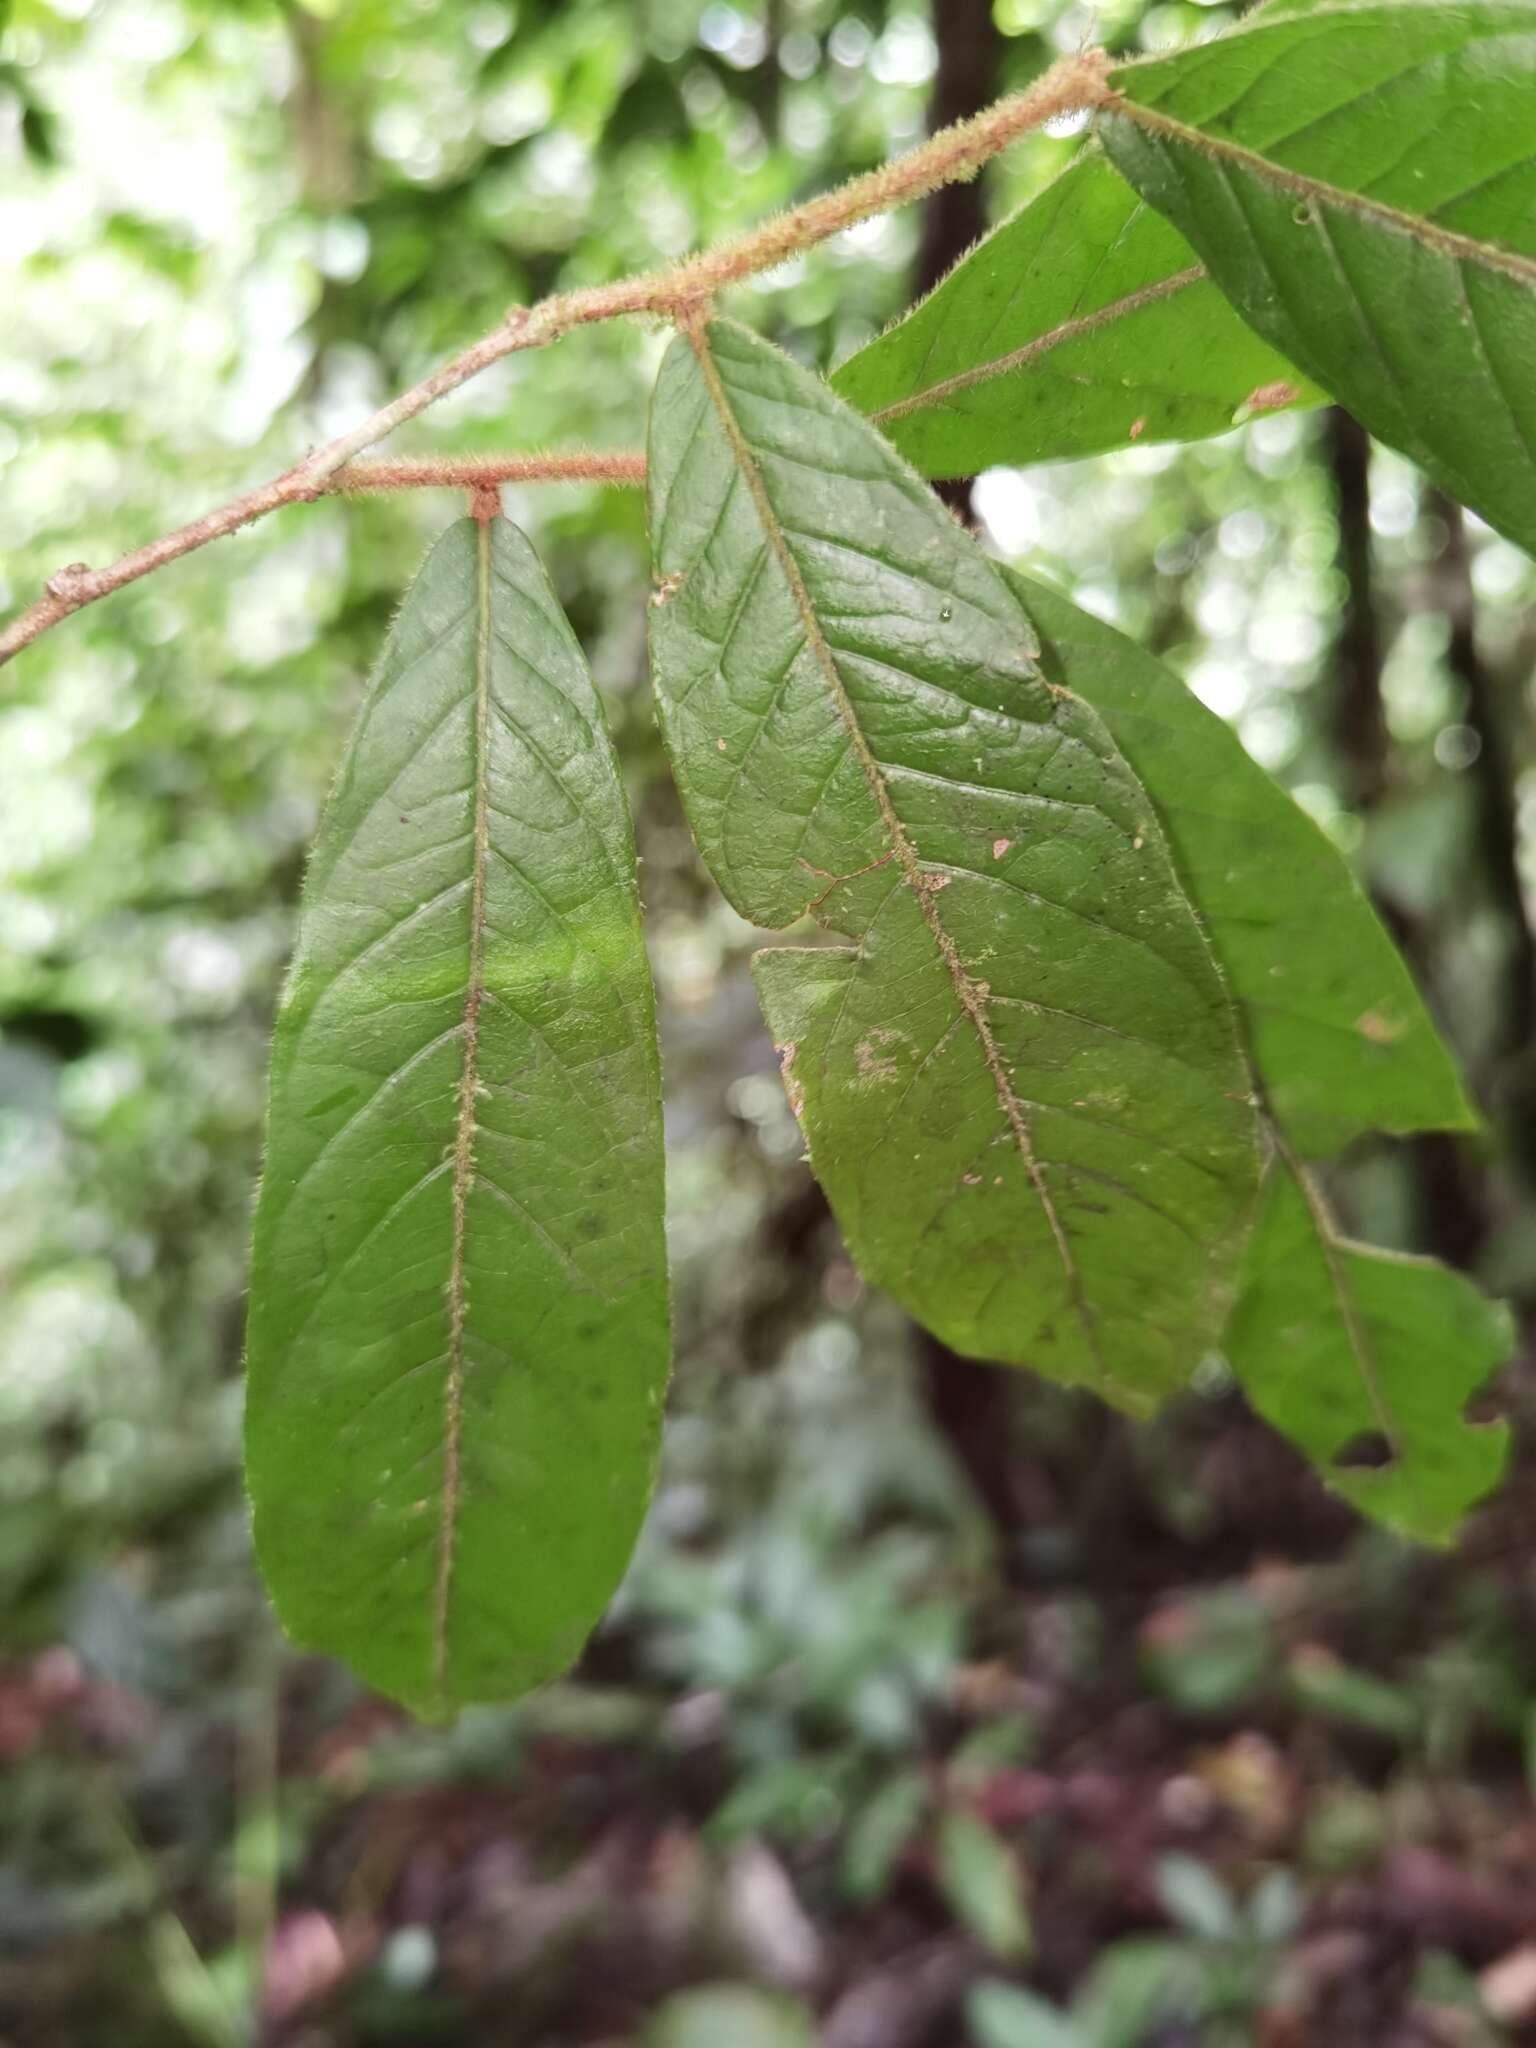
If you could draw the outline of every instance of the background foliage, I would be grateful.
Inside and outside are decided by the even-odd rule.
[[[581,2042],[718,2038],[721,2011],[665,2003],[681,1987],[729,1977],[734,2039],[803,2040],[802,2000],[830,2042],[1496,2041],[1536,2004],[1518,1965],[1536,1859],[1526,1771],[1536,1722],[1531,1556],[1518,1479],[1443,1561],[1361,1529],[1242,1408],[1214,1362],[1185,1403],[1142,1432],[1023,1377],[958,1366],[860,1285],[808,1181],[745,970],[753,937],[701,876],[662,765],[645,695],[645,550],[638,494],[549,486],[507,496],[543,550],[605,694],[635,809],[666,1056],[678,1363],[662,1488],[621,1605],[570,1681],[521,1708],[425,1734],[274,1641],[251,1568],[236,1468],[241,1295],[268,1029],[317,800],[400,587],[456,505],[430,497],[296,509],[80,616],[7,671],[0,706],[0,1575],[4,1604],[0,2027],[21,2042]],[[667,257],[887,155],[1082,42],[1154,48],[1223,23],[1224,8],[840,5],[838,0],[417,6],[10,0],[0,47],[0,218],[11,345],[0,365],[0,572],[7,606],[75,556],[96,562],[298,454],[518,300]],[[1536,1292],[1531,564],[1335,414],[1279,413],[1211,443],[979,478],[969,502],[992,548],[1159,651],[1350,850],[1469,1070],[1485,1134],[1358,1147],[1329,1179],[1344,1216],[1379,1241],[1436,1251],[1527,1308]],[[920,215],[872,223],[735,296],[730,309],[821,370],[841,362],[1062,159],[1066,139],[1039,135]],[[600,327],[499,366],[405,438],[418,448],[638,442],[663,337]],[[1529,1347],[1501,1391],[1519,1419]]]

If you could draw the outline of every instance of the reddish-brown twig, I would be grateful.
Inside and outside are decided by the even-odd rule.
[[[271,480],[98,570],[77,562],[50,577],[43,596],[0,629],[0,665],[74,611],[281,507],[325,494],[360,453],[504,356],[552,341],[577,326],[627,315],[651,315],[677,320],[721,289],[784,262],[789,256],[875,215],[921,198],[941,184],[970,177],[1015,138],[1066,112],[1105,104],[1111,97],[1104,54],[1097,52],[1062,59],[1029,88],[938,134],[906,155],[666,270],[557,295],[528,308],[515,308],[495,329],[352,429]],[[361,488],[407,488],[402,465],[388,465]],[[448,480],[435,473],[418,479],[424,484]],[[391,468],[400,482],[381,481]],[[628,474],[604,480],[630,482]]]

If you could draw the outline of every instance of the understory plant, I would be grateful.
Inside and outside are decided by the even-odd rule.
[[[286,1628],[426,1716],[523,1691],[568,1665],[623,1574],[651,1489],[670,1354],[659,1061],[628,814],[590,672],[530,542],[499,513],[501,482],[575,476],[646,489],[654,566],[648,609],[656,715],[702,859],[739,914],[792,940],[757,955],[755,980],[812,1162],[859,1268],[958,1353],[1022,1365],[1145,1415],[1220,1352],[1252,1401],[1358,1508],[1413,1539],[1442,1543],[1502,1472],[1508,1432],[1463,1410],[1510,1348],[1507,1316],[1453,1270],[1346,1240],[1314,1172],[1364,1134],[1474,1129],[1476,1115],[1403,963],[1334,844],[1161,662],[1051,589],[992,561],[928,481],[1224,430],[1259,413],[1334,400],[1516,544],[1536,549],[1536,7],[1531,0],[1295,0],[1188,49],[1122,64],[1088,52],[887,166],[671,269],[522,306],[447,365],[281,476],[101,570],[71,564],[0,633],[3,660],[78,609],[251,520],[328,492],[452,486],[469,497],[405,594],[316,835],[275,1046],[251,1277],[246,1457],[258,1557]],[[1019,135],[1068,115],[1085,117],[1076,156],[903,319],[824,380],[719,310],[726,289],[861,221],[975,172]],[[631,317],[670,325],[643,451],[368,461],[363,450],[493,363],[591,322]]]

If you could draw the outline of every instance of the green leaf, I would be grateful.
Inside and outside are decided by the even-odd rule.
[[[847,1831],[841,1863],[841,1881],[844,1894],[855,1903],[869,1903],[885,1895],[901,1856],[921,1823],[927,1803],[929,1787],[919,1771],[904,1771],[893,1774],[863,1803]]]
[[[874,420],[907,458],[928,476],[969,475],[996,463],[1026,464],[1090,454],[1144,440],[1192,439],[1225,432],[1253,412],[1318,401],[1317,394],[1232,311],[1183,237],[1130,189],[1095,146],[1090,145],[1052,183],[976,247],[924,301],[835,372],[832,388]]]
[[[1254,1184],[1254,1122],[1233,1014],[1144,792],[1089,708],[1049,687],[1034,664],[1028,619],[992,565],[875,430],[787,357],[734,325],[716,322],[668,352],[653,403],[649,475],[656,584],[651,611],[653,670],[664,734],[703,855],[738,911],[777,927],[808,913],[856,943],[769,952],[756,961],[757,982],[816,1167],[860,1267],[958,1350],[1024,1363],[1136,1408],[1179,1386],[1220,1325]]]
[[[936,1835],[937,1881],[956,1916],[1002,1961],[1017,1960],[1027,1955],[1032,1945],[1032,1933],[1018,1861],[993,1829],[975,1815],[963,1809],[952,1809],[943,1815]]]
[[[1468,1128],[1476,1119],[1399,955],[1330,840],[1246,754],[1234,733],[1157,660],[1053,591],[1005,570],[1038,631],[1046,676],[1090,700],[1147,787],[1239,1006],[1268,1109],[1297,1150],[1326,1155],[1370,1129]],[[1451,1269],[1338,1241],[1320,1198],[1281,1161],[1274,1168],[1248,1257],[1243,1293],[1225,1342],[1234,1369],[1257,1410],[1301,1447],[1329,1482],[1367,1513],[1422,1541],[1445,1541],[1468,1506],[1495,1484],[1507,1457],[1506,1429],[1467,1424],[1462,1404],[1510,1350],[1506,1314]],[[1336,1466],[1337,1455],[1378,1437],[1393,1463],[1376,1471]]]
[[[568,1665],[622,1572],[649,1493],[668,1353],[658,1061],[626,809],[587,666],[529,543],[499,519],[455,524],[435,547],[408,594],[371,685],[314,847],[293,966],[274,1040],[266,1170],[255,1217],[246,1452],[258,1555],[284,1623],[301,1644],[345,1657],[365,1679],[425,1714],[521,1691]]]
[[[1331,1486],[1378,1520],[1421,1542],[1448,1542],[1468,1507],[1497,1484],[1509,1455],[1509,1432],[1505,1423],[1469,1424],[1463,1406],[1511,1352],[1512,1334],[1506,1309],[1485,1299],[1467,1278],[1432,1260],[1388,1253],[1341,1239],[1306,1176],[1281,1156],[1271,1168],[1226,1349],[1250,1401],[1265,1418],[1300,1445]]]
[[[1239,1007],[1268,1108],[1303,1156],[1328,1156],[1364,1132],[1476,1127],[1457,1072],[1397,950],[1331,839],[1249,755],[1231,728],[1155,658],[1048,587],[1005,569],[1041,640],[1046,676],[1087,699],[1103,720],[1155,803],[1183,881],[1198,910]]]
[[[1455,6],[1400,0],[1364,5],[1346,3],[1264,14],[1221,39],[1112,72],[1120,109],[1101,120],[1102,139],[1119,170],[1185,234],[1219,285],[1259,333],[1344,403],[1373,433],[1407,453],[1447,489],[1528,549],[1536,550],[1536,88],[1536,7],[1531,0],[1478,0]]]
[[[1211,1868],[1192,1856],[1175,1851],[1160,1856],[1154,1870],[1154,1889],[1165,1912],[1181,1929],[1197,1938],[1212,1943],[1231,1942],[1239,1932],[1239,1916],[1229,1892]]]
[[[970,2036],[976,2048],[1098,2048],[1098,2044],[1086,2038],[1067,2015],[1037,1995],[996,1979],[982,1979],[966,1993],[965,2010]]]
[[[1092,2048],[1144,2048],[1149,2039],[1180,2029],[1200,2040],[1208,2015],[1222,2008],[1224,1986],[1197,1948],[1186,1942],[1161,1938],[1123,1938],[1103,1952],[1074,1999],[1072,2018]]]
[[[1138,1651],[1144,1680],[1150,1689],[1191,1717],[1212,1718],[1229,1716],[1269,1683],[1275,1660],[1274,1625],[1267,1607],[1242,1587],[1232,1586],[1196,1594],[1168,1606],[1142,1633]]]
[[[814,2034],[812,2016],[798,2000],[748,1984],[718,1983],[675,1994],[664,2001],[652,2017],[643,2036],[644,2048],[813,2048]]]
[[[1426,1713],[1424,1700],[1409,1685],[1393,1683],[1367,1670],[1341,1661],[1331,1650],[1303,1644],[1292,1654],[1287,1671],[1291,1699],[1307,1720],[1364,1731],[1406,1747],[1423,1736]]]

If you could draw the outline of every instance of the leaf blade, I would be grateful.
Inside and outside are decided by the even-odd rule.
[[[1040,636],[1045,673],[1091,702],[1149,791],[1239,1008],[1269,1109],[1302,1156],[1328,1156],[1371,1130],[1476,1129],[1477,1116],[1400,954],[1331,839],[1246,752],[1236,734],[1156,658],[1046,585],[1006,567],[1004,573]]]
[[[1511,1432],[1504,1421],[1470,1424],[1463,1405],[1510,1355],[1514,1338],[1507,1310],[1483,1297],[1466,1277],[1432,1259],[1390,1253],[1341,1238],[1302,1169],[1281,1150],[1271,1166],[1226,1347],[1235,1372],[1258,1412],[1300,1446],[1328,1484],[1363,1511],[1414,1540],[1439,1545],[1451,1540],[1468,1508],[1496,1486],[1508,1460]],[[1367,1452],[1357,1465],[1349,1455],[1357,1444]]]
[[[1242,1014],[1267,1108],[1298,1149],[1333,1153],[1367,1130],[1471,1127],[1476,1119],[1398,953],[1330,840],[1244,752],[1236,736],[1153,657],[1052,590],[1006,569],[1041,638],[1043,671],[1091,700],[1150,791]],[[1342,1239],[1284,1137],[1278,1139],[1245,1263],[1243,1286],[1223,1341],[1233,1368],[1257,1411],[1303,1450],[1330,1486],[1401,1533],[1432,1544],[1447,1541],[1468,1508],[1496,1484],[1508,1453],[1507,1427],[1468,1424],[1463,1404],[1512,1348],[1506,1313],[1460,1274],[1429,1259],[1409,1259]],[[1379,1438],[1389,1463],[1375,1470],[1336,1462],[1354,1442]],[[1275,1003],[1275,967],[1285,969],[1284,1000]]]
[[[1394,4],[1315,6],[1291,15],[1267,13],[1198,49],[1117,69],[1110,79],[1122,98],[1099,124],[1106,149],[1120,171],[1182,231],[1244,318],[1377,433],[1525,548],[1536,549],[1536,400],[1523,369],[1536,349],[1536,13],[1527,0],[1478,0],[1458,8],[1398,0]]]
[[[246,1459],[259,1557],[282,1619],[299,1640],[344,1656],[371,1682],[425,1713],[521,1690],[567,1664],[616,1582],[649,1491],[667,1352],[658,1069],[624,805],[586,666],[528,542],[502,520],[450,527],[418,575],[382,656],[316,841],[293,966],[274,1037],[267,1165],[255,1215]],[[509,1536],[524,1568],[508,1581]]]
[[[1028,1363],[1141,1408],[1183,1381],[1206,1334],[1218,1328],[1254,1180],[1252,1115],[1230,1009],[1143,792],[1086,706],[1054,695],[1033,665],[1028,621],[986,560],[876,432],[810,375],[745,331],[718,321],[668,352],[653,404],[649,473],[657,586],[651,612],[653,677],[664,736],[703,856],[743,915],[779,928],[807,913],[857,946],[767,952],[753,968],[822,1179],[860,1266],[958,1349]]]
[[[1053,182],[977,245],[926,299],[832,374],[832,387],[869,416],[923,474],[935,477],[973,474],[999,462],[1024,464],[1081,457],[1145,440],[1200,438],[1229,431],[1248,407],[1268,411],[1318,401],[1319,395],[1232,311],[1183,237],[1129,188],[1097,147],[1090,144]]]
[[[935,1868],[939,1886],[956,1917],[999,1961],[1016,1962],[1028,1957],[1034,1944],[1026,1887],[1018,1860],[996,1831],[967,1808],[954,1807],[940,1815],[935,1839]]]

